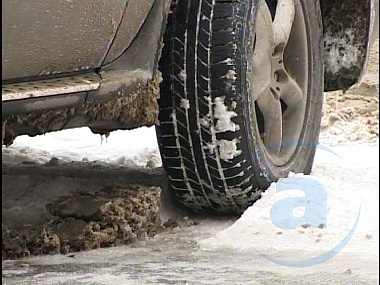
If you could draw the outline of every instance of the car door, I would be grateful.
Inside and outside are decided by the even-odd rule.
[[[29,78],[44,75],[60,74],[96,68],[100,66],[114,38],[125,10],[128,0],[2,0],[2,80],[11,81],[22,78]]]

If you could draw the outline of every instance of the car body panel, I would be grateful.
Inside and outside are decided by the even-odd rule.
[[[110,63],[122,55],[125,50],[129,47],[144,23],[149,12],[150,11],[155,0],[129,0],[125,13],[119,28],[117,34],[107,55],[103,63],[104,64],[108,64]]]
[[[127,0],[67,0],[63,1],[49,0],[3,0],[2,5],[2,80],[6,80],[80,71],[99,67],[107,53],[116,33],[126,7]]]

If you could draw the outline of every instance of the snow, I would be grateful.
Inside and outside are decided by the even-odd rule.
[[[370,144],[374,145],[378,143],[379,125],[379,120],[378,99],[374,97],[367,98],[369,97],[354,95],[344,95],[340,92],[333,92],[330,94],[325,94],[329,102],[324,107],[321,128],[320,142],[328,146],[347,145],[355,145],[359,143]]]
[[[200,124],[201,125],[206,128],[209,128],[210,126],[210,119],[208,118],[209,119],[204,118],[200,118],[198,119]]]
[[[236,72],[234,70],[230,70],[226,73],[225,78],[235,81],[236,81]]]
[[[186,71],[187,70],[180,70],[182,71],[178,74],[179,78],[183,81],[186,81],[187,76]]]
[[[220,133],[228,131],[236,132],[235,131],[239,130],[239,125],[236,124],[230,120],[238,115],[235,112],[229,111],[227,105],[226,107],[224,103],[225,97],[216,97],[214,100],[214,116],[217,120],[215,127],[215,129],[216,133]]]
[[[186,110],[188,110],[190,108],[190,104],[188,99],[181,99],[180,106],[182,108]]]
[[[217,140],[217,144],[219,148],[219,154],[221,159],[224,160],[230,160],[237,156],[241,154],[241,150],[238,150],[237,147],[238,140],[236,139],[231,140],[233,141],[223,140]]]
[[[3,146],[3,161],[19,163],[21,161],[33,161],[39,163],[45,163],[55,158],[68,162],[73,161],[96,162],[115,164],[126,166],[153,167],[157,167],[162,165],[158,149],[154,127],[144,127],[130,131],[118,131],[112,132],[108,138],[93,134],[89,128],[84,128],[70,129],[58,132],[48,133],[44,135],[35,137],[21,136],[16,138],[14,144],[7,148]]]
[[[318,149],[314,169],[310,177],[297,174],[272,184],[260,200],[246,210],[241,217],[233,225],[211,237],[199,242],[201,249],[206,250],[230,249],[243,251],[256,250],[280,257],[287,257],[287,252],[301,248],[310,251],[309,257],[313,257],[314,252],[321,252],[330,250],[343,239],[352,228],[360,211],[359,222],[352,239],[347,247],[349,251],[355,252],[366,244],[366,251],[362,254],[377,254],[374,250],[378,247],[379,229],[378,225],[379,215],[379,178],[376,174],[379,170],[379,151],[378,146],[357,145],[349,147],[343,145],[332,149],[340,158],[322,149]],[[283,229],[276,226],[271,219],[271,210],[278,201],[291,197],[303,197],[305,189],[297,189],[276,193],[276,187],[283,185],[295,177],[300,177],[312,179],[320,182],[325,188],[327,195],[327,222],[322,229],[317,227],[310,227],[304,228],[300,226],[295,229]],[[303,215],[304,209],[295,209],[295,216]]]

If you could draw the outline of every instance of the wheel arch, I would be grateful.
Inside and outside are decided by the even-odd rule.
[[[332,0],[319,0],[321,8],[323,28],[325,78],[325,91],[340,90],[346,90],[360,80],[364,72],[368,58],[369,50],[374,38],[378,37],[378,0],[352,0],[348,1]]]

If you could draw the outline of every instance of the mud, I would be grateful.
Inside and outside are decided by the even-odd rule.
[[[30,162],[17,164],[3,164],[2,175],[3,179],[2,190],[2,259],[10,259],[43,254],[69,254],[79,251],[97,248],[118,246],[127,244],[153,237],[156,233],[166,229],[167,224],[161,225],[164,220],[160,218],[159,212],[160,206],[161,185],[165,185],[165,176],[162,169],[129,168],[91,163],[63,163],[55,159],[44,165],[34,164]]]
[[[115,121],[127,129],[131,129],[143,126],[151,126],[157,123],[158,113],[158,105],[157,100],[159,97],[159,85],[161,81],[161,75],[157,75],[153,80],[148,81],[147,86],[138,85],[136,92],[126,97],[123,93],[123,88],[116,92],[117,97],[113,100],[105,102],[91,103],[87,103],[84,108],[84,115],[90,116],[92,120],[109,121]]]
[[[370,54],[366,72],[360,83],[357,84],[345,92],[341,91],[325,92],[325,103],[323,109],[323,115],[322,119],[320,141],[323,143],[327,143],[331,146],[343,143],[347,144],[354,143],[377,143],[379,138],[379,80],[378,76],[379,68],[379,41],[376,40]]]
[[[323,16],[324,39],[325,59],[324,57],[325,69],[325,90],[329,91],[334,90],[342,89],[346,90],[358,81],[365,64],[368,41],[367,31],[369,30],[370,22],[369,11],[371,11],[370,0],[339,1],[335,0],[321,0],[321,9]]]
[[[343,94],[341,92],[331,93],[326,96],[327,101],[324,107],[324,113],[321,126],[322,130],[321,138],[327,137],[331,137],[332,134],[336,135],[335,142],[329,142],[329,145],[333,145],[345,142],[350,142],[377,143],[379,136],[379,98],[371,97],[361,95]]]
[[[162,230],[161,223],[158,216],[160,187],[152,187],[123,184],[109,184],[94,193],[81,193],[80,188],[69,196],[61,197],[45,205],[47,212],[51,215],[51,219],[42,225],[34,224],[11,228],[2,223],[2,253],[3,259],[15,258],[42,254],[61,253],[65,254],[78,251],[104,247],[117,246],[128,244],[154,236],[157,232]]]
[[[28,134],[33,136],[43,134],[49,131],[59,130],[71,127],[79,127],[85,125],[91,126],[94,133],[107,134],[114,129],[131,129],[143,126],[151,126],[156,123],[158,106],[157,101],[159,94],[160,75],[157,75],[154,79],[150,80],[146,86],[138,85],[136,91],[131,94],[124,94],[125,86],[109,95],[106,101],[93,100],[84,102],[80,107],[54,110],[50,110],[39,112],[35,112],[23,115],[13,115],[2,119],[2,145],[10,145],[16,136],[24,134]]]

